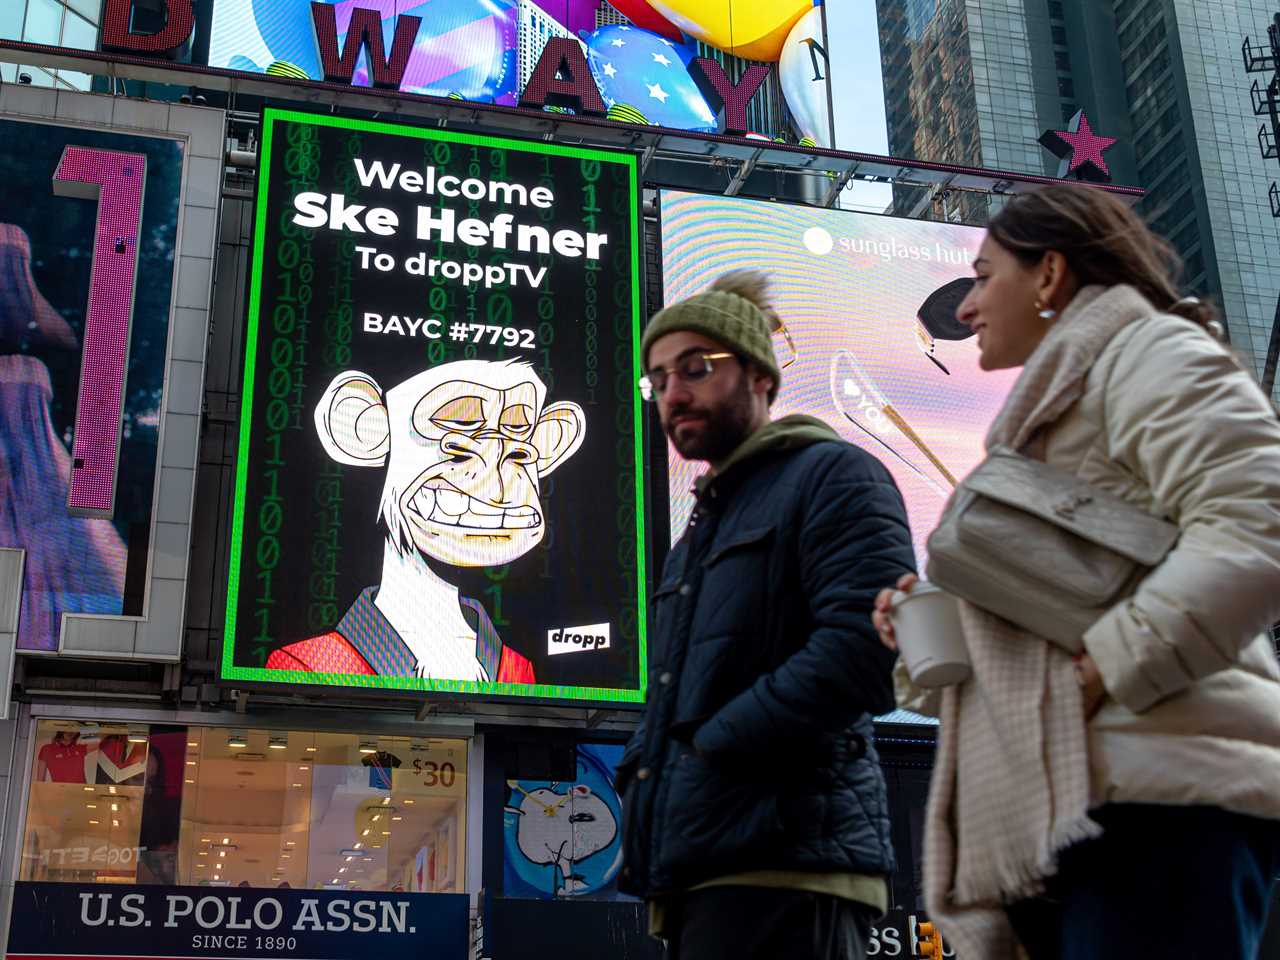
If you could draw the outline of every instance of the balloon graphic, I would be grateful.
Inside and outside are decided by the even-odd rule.
[[[625,104],[653,124],[686,130],[713,131],[717,128],[715,116],[688,72],[687,65],[696,55],[696,47],[676,44],[651,32],[626,25],[608,25],[583,38],[588,46],[588,61],[607,108]]]
[[[610,0],[610,5],[629,20],[632,25],[652,32],[677,42],[682,42],[683,38],[679,29],[654,9],[644,0]]]
[[[314,31],[309,3],[289,3],[278,0],[252,0],[252,14],[258,30],[274,61],[290,63],[314,79],[322,78],[322,72],[314,37]]]
[[[414,15],[422,19],[400,88],[404,92],[443,96],[454,90],[469,100],[510,105],[516,104],[518,7],[512,0],[454,0],[414,3],[403,0],[339,0],[335,4],[340,43],[345,42],[345,30],[354,7],[378,9],[382,16],[384,49],[390,50],[397,15]],[[367,67],[361,62],[352,78],[355,85],[369,84]]]
[[[814,5],[812,0],[695,0],[648,0],[649,6],[664,16],[679,29],[716,48],[751,60],[776,61],[790,29]]]
[[[800,131],[812,145],[827,148],[832,147],[829,123],[828,98],[828,59],[823,50],[821,9],[815,6],[799,20],[791,30],[781,50],[779,65],[779,78],[786,103]]]
[[[444,96],[455,90],[470,100],[513,105],[516,101],[517,70],[516,66],[518,11],[516,0],[443,0],[414,4],[399,0],[329,0],[335,8],[339,50],[343,47],[353,7],[362,7],[378,11],[382,19],[384,49],[390,50],[397,15],[414,15],[423,18],[400,89],[406,92]],[[251,0],[255,24],[274,61],[286,64],[316,80],[323,76],[315,41],[310,4],[305,0]],[[356,86],[370,83],[363,54],[352,78]]]

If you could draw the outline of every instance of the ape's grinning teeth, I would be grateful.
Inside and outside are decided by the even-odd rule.
[[[541,525],[541,516],[535,508],[527,505],[504,510],[501,506],[486,502],[451,488],[430,488],[423,486],[407,503],[407,508],[421,521],[447,526],[480,530],[529,529]]]

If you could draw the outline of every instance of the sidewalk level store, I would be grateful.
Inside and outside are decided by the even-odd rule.
[[[41,719],[36,725],[19,876],[22,881],[460,893],[465,887],[467,766],[466,740],[142,724],[103,724]]]

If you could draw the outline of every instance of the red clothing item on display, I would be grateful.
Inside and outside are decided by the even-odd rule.
[[[52,742],[41,747],[38,753],[38,760],[48,768],[50,781],[61,783],[85,783],[85,763],[89,745],[81,743],[66,743]]]

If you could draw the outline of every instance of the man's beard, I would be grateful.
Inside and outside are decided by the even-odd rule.
[[[669,410],[666,433],[678,452],[686,459],[721,463],[750,435],[752,418],[750,385],[746,376],[740,374],[738,387],[724,402],[713,408],[701,407],[693,403]],[[671,424],[678,415],[695,415],[703,418],[694,431],[678,438],[676,429]]]

